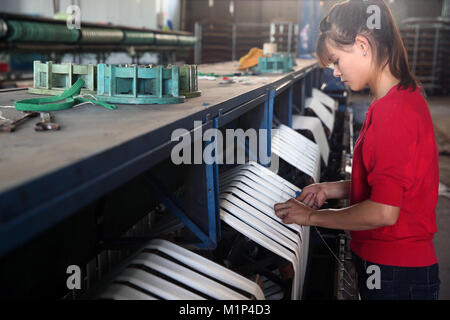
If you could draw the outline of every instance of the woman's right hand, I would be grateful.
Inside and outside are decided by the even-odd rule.
[[[326,187],[324,183],[316,183],[307,186],[303,188],[301,194],[295,199],[297,200],[310,207],[310,208],[317,209],[321,208],[325,201],[327,200]]]

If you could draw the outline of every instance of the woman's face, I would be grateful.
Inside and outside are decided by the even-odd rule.
[[[339,48],[328,43],[327,44],[334,70],[333,75],[336,77],[340,77],[342,82],[353,91],[359,91],[364,89],[369,83],[371,74],[373,74],[371,70],[371,53],[368,47],[361,43],[357,40],[351,47],[343,49]]]

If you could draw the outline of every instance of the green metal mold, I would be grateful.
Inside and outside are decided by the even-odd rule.
[[[179,86],[180,94],[188,98],[197,97],[201,95],[201,93],[198,89],[198,82],[197,65],[185,65],[180,67],[179,78]]]
[[[181,95],[179,89],[179,80],[180,68],[176,66],[171,66],[165,67],[159,66],[117,65],[98,64],[98,71],[97,75],[98,89],[97,99],[111,103],[128,104],[172,104],[184,102],[185,96]]]
[[[270,56],[266,57],[258,57],[258,65],[253,69],[256,71],[262,73],[284,73],[288,72],[293,71],[293,66],[295,66],[295,57],[293,53],[288,53],[278,52],[280,53],[275,53]]]
[[[96,66],[91,64],[87,65],[76,65],[71,63],[63,64],[54,64],[51,62],[42,63],[39,61],[34,61],[34,77],[33,88],[29,88],[29,92],[37,94],[60,95],[65,90],[71,88],[74,83],[80,78],[84,78],[85,84],[81,90],[81,94],[96,94]]]

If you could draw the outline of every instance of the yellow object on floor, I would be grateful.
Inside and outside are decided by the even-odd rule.
[[[252,67],[257,65],[258,63],[258,57],[263,57],[263,50],[260,49],[255,47],[255,48],[250,49],[249,53],[246,55],[240,58],[240,66],[239,64],[238,70],[244,70]]]

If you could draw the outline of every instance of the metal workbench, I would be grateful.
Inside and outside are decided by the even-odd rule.
[[[294,100],[298,108],[318,80],[318,66],[316,60],[298,60],[294,71],[287,74],[250,76],[251,83],[219,84],[219,80],[199,80],[200,97],[187,99],[185,103],[169,105],[118,105],[117,110],[109,110],[89,104],[54,113],[55,119],[61,126],[61,130],[56,132],[34,132],[33,127],[36,120],[30,120],[12,133],[0,133],[0,257],[30,240],[100,197],[149,169],[160,161],[169,157],[171,149],[177,142],[170,141],[174,129],[183,128],[193,133],[195,119],[203,122],[202,132],[214,126],[220,127],[259,105],[269,105],[281,121],[290,125]],[[19,89],[0,93],[0,106],[13,105],[14,101],[37,96],[29,94],[26,90]],[[198,71],[204,73],[228,73],[236,71],[237,61],[217,64],[200,65]]]

